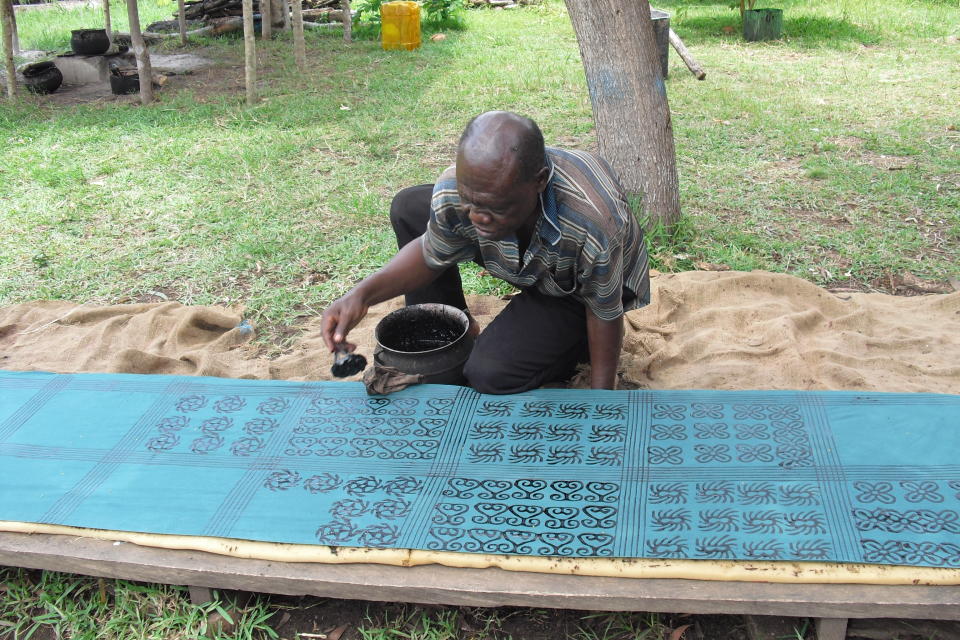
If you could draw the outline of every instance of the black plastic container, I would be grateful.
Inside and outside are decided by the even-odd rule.
[[[105,29],[80,29],[78,30],[72,30],[71,43],[71,47],[74,53],[81,55],[97,55],[105,53],[110,48],[110,41]]]

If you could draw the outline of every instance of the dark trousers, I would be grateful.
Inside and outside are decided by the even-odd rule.
[[[507,394],[523,392],[550,382],[565,380],[572,376],[578,363],[588,361],[585,307],[572,297],[561,298],[544,295],[534,288],[522,289],[479,336],[463,372],[471,386],[482,394]],[[421,185],[401,190],[392,201],[390,217],[400,248],[425,232],[429,220],[432,185]],[[405,299],[407,305],[433,302],[467,310],[458,267],[454,266],[443,271],[434,282],[407,295]],[[482,258],[478,251],[474,261],[482,265]]]

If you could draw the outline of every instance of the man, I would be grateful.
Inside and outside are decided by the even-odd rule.
[[[460,139],[455,165],[442,173],[436,184],[403,189],[394,199],[390,214],[400,249],[385,267],[365,279],[326,310],[321,321],[324,339],[331,351],[346,343],[347,334],[363,318],[370,306],[405,293],[407,304],[438,302],[466,310],[457,263],[476,260],[490,273],[522,290],[478,337],[463,373],[472,387],[481,393],[504,394],[520,392],[572,376],[578,363],[590,361],[592,389],[614,389],[623,335],[623,312],[649,303],[648,266],[643,234],[611,169],[604,161],[588,153],[545,148],[542,133],[533,121],[509,112],[495,111],[479,115],[468,124]]]

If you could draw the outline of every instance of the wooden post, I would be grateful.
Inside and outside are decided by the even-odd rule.
[[[152,68],[148,51],[141,31],[137,4],[137,0],[127,0],[127,9],[131,41],[132,46],[136,60],[139,78],[141,103],[145,105],[153,102]]]
[[[242,0],[245,59],[245,77],[247,105],[252,106],[257,102],[256,81],[256,56],[253,11],[253,0]]]
[[[707,75],[697,60],[691,54],[677,34],[670,28],[669,35],[669,40],[671,44],[683,60],[693,75],[699,80],[704,80]]]
[[[178,4],[178,21],[181,43],[182,47],[187,45],[187,38],[186,21],[184,0],[177,0]]]
[[[103,0],[102,4],[104,16],[104,28],[108,39],[112,45],[113,39],[110,6],[110,0]]]
[[[12,0],[0,0],[0,26],[2,26],[3,45],[6,75],[7,95],[10,100],[13,100],[17,94],[16,70],[13,58],[13,34],[14,24],[12,16],[14,9],[13,10]]]
[[[268,40],[272,39],[272,23],[273,19],[272,4],[271,0],[259,0],[260,13],[261,17],[261,38],[264,40]]]
[[[306,69],[306,57],[304,31],[302,8],[302,0],[292,0],[292,20],[293,34],[295,58],[298,69],[301,73],[305,73]]]
[[[283,7],[284,19],[284,30],[289,31],[291,28],[291,4],[290,0],[283,0],[282,3]]]
[[[344,27],[344,40],[347,42],[352,42],[352,18],[350,6],[350,0],[341,0],[343,14],[342,18]]]

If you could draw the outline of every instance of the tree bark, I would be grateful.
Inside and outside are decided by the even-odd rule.
[[[248,106],[253,106],[257,101],[256,80],[257,76],[256,65],[256,55],[252,0],[242,0],[243,23],[245,51],[245,70],[246,98]]]
[[[102,4],[104,16],[104,28],[108,38],[112,45],[113,41],[110,6],[110,0],[103,0]]]
[[[14,25],[12,0],[0,0],[0,26],[2,30],[3,47],[6,75],[7,96],[11,101],[17,96],[17,87],[16,70],[13,58]]]
[[[350,0],[341,0],[342,11],[343,11],[344,39],[347,42],[352,42],[352,17],[350,5]]]
[[[301,0],[292,0],[292,23],[295,58],[298,70],[302,73],[306,73],[306,56],[303,17]]]
[[[261,17],[261,38],[264,40],[268,40],[272,39],[272,29],[273,19],[272,4],[271,0],[259,0],[259,5]]]
[[[283,25],[283,29],[287,31],[291,30],[291,4],[290,0],[282,0],[283,10],[283,16],[284,20]]]
[[[15,56],[20,55],[21,51],[19,39],[19,33],[16,14],[16,8],[13,4],[13,0],[10,0],[11,8],[10,14],[12,26],[11,33],[12,31],[12,51]]]
[[[141,103],[145,105],[153,102],[152,68],[149,53],[141,31],[138,11],[137,0],[127,0],[127,9],[132,48],[136,59],[139,79]]]
[[[588,3],[576,0],[565,1],[579,44],[592,105],[600,152],[618,174],[634,209],[650,228],[660,223],[669,228],[680,218],[679,192],[673,134],[668,101],[647,0],[624,2],[616,0],[596,0]]]
[[[178,23],[181,43],[182,47],[187,45],[187,37],[186,20],[184,0],[177,0],[178,6]]]

